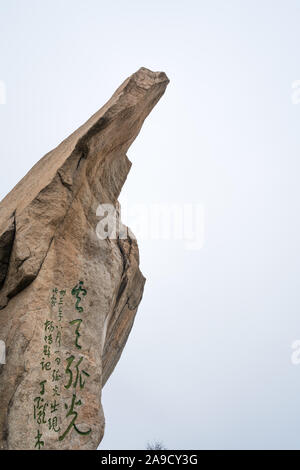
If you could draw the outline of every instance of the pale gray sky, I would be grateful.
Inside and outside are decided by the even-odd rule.
[[[181,241],[140,241],[141,268],[148,280],[135,325],[123,355],[103,394],[107,428],[101,449],[144,449],[148,440],[161,439],[169,449],[300,448],[300,366],[291,365],[291,343],[300,337],[300,253],[299,245],[300,174],[300,105],[292,104],[292,83],[300,78],[299,45],[300,2],[295,0],[123,0],[104,1],[100,0],[0,0],[0,80],[6,84],[7,103],[0,106],[1,150],[1,199],[12,188],[34,163],[80,125],[106,101],[123,80],[141,66],[166,71],[171,81],[166,93],[149,118],[129,153],[133,166],[121,197],[131,203],[202,203],[205,208],[205,244],[202,250],[189,252]]]

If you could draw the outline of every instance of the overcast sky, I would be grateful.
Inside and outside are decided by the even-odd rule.
[[[148,441],[162,440],[169,449],[300,448],[300,367],[291,363],[292,342],[300,338],[300,163],[300,106],[291,85],[300,79],[300,2],[295,0],[145,0],[42,0],[0,0],[0,81],[6,85],[6,104],[0,104],[1,199],[33,165],[101,107],[125,78],[142,66],[167,73],[171,81],[165,95],[155,108],[128,154],[133,166],[120,199],[129,204],[201,204],[205,211],[205,243],[201,250],[188,250],[184,241],[140,240],[141,269],[147,279],[144,298],[140,306],[135,325],[117,368],[103,391],[103,402],[107,425],[101,449],[144,449]],[[136,219],[129,216],[123,221],[135,229]]]

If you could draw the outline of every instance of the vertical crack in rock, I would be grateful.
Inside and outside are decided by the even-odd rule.
[[[44,156],[0,203],[0,339],[6,343],[6,365],[0,365],[0,449],[96,449],[101,441],[104,433],[104,417],[101,400],[102,388],[115,368],[131,331],[137,310],[143,295],[145,279],[140,270],[138,244],[131,233],[125,238],[118,233],[116,239],[102,239],[97,236],[96,227],[100,220],[97,214],[98,204],[110,204],[119,215],[118,197],[132,165],[127,156],[128,149],[139,133],[145,119],[164,93],[169,80],[163,72],[152,72],[142,67],[122,84],[108,102],[83,125],[56,148]],[[122,232],[128,229],[122,225]]]
[[[15,236],[16,227],[15,226],[15,212],[8,221],[7,226],[4,230],[0,236],[0,288],[2,287],[6,277],[7,273],[13,244]]]

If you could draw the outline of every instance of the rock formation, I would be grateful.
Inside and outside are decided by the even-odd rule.
[[[139,255],[136,241],[130,231],[125,237],[126,229],[122,226],[122,236],[102,238],[95,230],[100,219],[98,204],[113,204],[119,217],[117,199],[132,165],[125,154],[138,134],[145,119],[165,91],[168,81],[165,74],[141,68],[121,85],[109,101],[82,126],[55,149],[44,156],[0,203],[0,339],[6,343],[6,365],[0,365],[0,449],[97,449],[104,432],[104,417],[101,402],[101,391],[117,363],[130,333],[143,292],[145,280],[139,269]]]

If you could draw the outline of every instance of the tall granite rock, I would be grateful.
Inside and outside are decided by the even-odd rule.
[[[101,391],[117,363],[130,333],[143,292],[145,280],[139,269],[139,256],[137,244],[130,232],[124,237],[124,230],[114,238],[99,238],[96,229],[99,219],[98,204],[112,204],[118,210],[118,197],[131,165],[125,153],[137,136],[145,119],[165,91],[169,80],[164,73],[157,73],[141,68],[124,82],[107,103],[81,127],[52,151],[42,158],[5,198],[0,204],[0,339],[6,343],[6,365],[0,365],[0,449],[96,449],[104,434],[104,417],[101,402]]]

